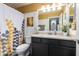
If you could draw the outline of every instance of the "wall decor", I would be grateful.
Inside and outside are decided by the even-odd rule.
[[[27,17],[27,27],[33,27],[33,17]]]

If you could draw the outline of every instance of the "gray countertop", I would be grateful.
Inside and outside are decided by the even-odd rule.
[[[41,34],[32,34],[31,37],[37,37],[46,38],[57,39],[68,40],[72,40],[76,41],[78,38],[74,36],[70,36],[60,35],[53,35]]]

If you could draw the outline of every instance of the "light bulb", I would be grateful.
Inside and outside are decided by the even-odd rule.
[[[57,6],[55,3],[53,5],[52,3],[51,10],[54,11],[55,11]]]
[[[46,8],[50,8],[49,4],[48,6],[47,4]]]
[[[50,12],[51,10],[51,8],[49,8],[48,7],[47,12]]]
[[[45,6],[42,6],[40,10],[46,9],[45,8]]]
[[[53,7],[52,10],[55,11],[56,11],[56,7]]]
[[[44,12],[46,12],[46,9],[41,10]]]
[[[60,6],[56,8],[58,9],[56,10],[61,10],[61,6]]]
[[[53,5],[52,3],[52,7],[56,7],[56,6],[55,2]]]

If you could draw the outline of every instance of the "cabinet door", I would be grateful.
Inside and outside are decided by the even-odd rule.
[[[33,43],[32,46],[32,55],[35,56],[47,56],[48,54],[48,45],[44,44]]]
[[[76,51],[75,48],[66,47],[62,46],[54,46],[50,45],[49,48],[49,56],[75,56],[76,55]]]

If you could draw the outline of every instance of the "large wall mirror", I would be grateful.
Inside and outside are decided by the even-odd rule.
[[[64,3],[60,4],[56,3],[53,4],[49,3],[51,4],[47,4],[47,8],[45,4],[45,8],[44,5],[43,5],[41,9],[38,10],[38,19],[39,17],[38,24],[38,30],[41,31],[62,31],[66,32],[67,30],[70,31],[74,31],[75,33],[76,29],[76,25],[75,14],[75,4],[69,3],[71,4]]]

